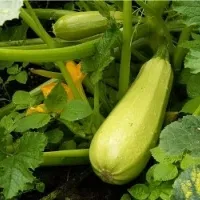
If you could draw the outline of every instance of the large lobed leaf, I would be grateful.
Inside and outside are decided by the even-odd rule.
[[[19,144],[14,152],[15,153],[9,154],[3,151],[0,151],[0,187],[3,188],[3,193],[6,199],[10,199],[18,194],[18,192],[23,191],[26,187],[28,183],[32,183],[34,181],[34,177],[31,170],[34,170],[42,161],[42,153],[45,147],[47,142],[46,137],[44,134],[40,133],[25,133],[19,140]]]
[[[182,120],[174,122],[164,128],[160,136],[160,145],[159,143],[160,148],[164,150],[166,152],[171,155],[181,155],[185,153],[185,152],[189,152],[192,156],[200,156],[200,117],[198,116],[184,116]]]

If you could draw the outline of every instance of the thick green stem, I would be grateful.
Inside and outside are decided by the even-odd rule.
[[[20,50],[12,49],[0,48],[0,60],[14,61],[17,62],[53,62],[70,60],[77,59],[81,59],[86,57],[91,56],[95,53],[95,46],[94,44],[99,40],[97,39],[95,40],[72,46],[60,48],[51,49],[31,50]]]
[[[44,37],[41,33],[37,26],[37,25],[28,13],[22,8],[20,10],[20,16],[31,28],[43,41],[45,41]]]
[[[39,8],[37,9],[33,9],[36,15],[41,19],[52,20],[56,20],[61,17],[65,15],[69,15],[68,14],[70,15],[76,12],[74,11],[65,10],[57,9],[43,9]]]
[[[51,37],[46,31],[42,25],[41,24],[39,20],[31,7],[28,1],[24,1],[29,13],[31,16],[34,22],[38,28],[39,31],[42,37],[42,38],[44,41],[49,47],[50,48],[54,48],[56,47],[56,43],[55,42]]]
[[[123,5],[124,22],[123,25],[123,41],[121,57],[120,69],[119,82],[119,91],[118,98],[121,99],[128,89],[129,85],[130,69],[131,51],[131,47],[132,31],[132,1],[130,1],[124,0]]]
[[[181,69],[182,63],[185,56],[187,52],[187,50],[181,47],[178,46],[183,42],[188,40],[190,36],[191,32],[193,28],[192,26],[186,26],[182,31],[180,36],[179,39],[177,46],[174,52],[173,63],[175,72],[176,71],[180,71]]]
[[[32,18],[27,17],[29,16],[29,15],[26,11],[22,9],[24,13],[26,13],[26,17],[24,18],[23,19],[27,22],[32,29],[33,27],[35,31],[40,34],[39,36],[41,37],[48,46],[50,48],[56,48],[57,46],[57,44],[46,31],[40,22],[30,5],[28,1],[25,1],[26,6]],[[60,61],[57,61],[56,64],[59,68],[65,79],[65,80],[69,86],[72,90],[73,94],[74,94],[75,98],[81,98],[81,95],[80,95],[78,90],[75,85],[70,74],[66,68],[64,63]],[[29,20],[30,21],[26,21],[28,18]],[[30,20],[31,18],[31,22]],[[36,28],[37,26],[37,30]]]
[[[89,164],[89,150],[87,149],[78,149],[74,150],[62,150],[58,151],[44,152],[43,155],[43,161],[41,165],[42,166],[57,166],[74,165],[82,165]]]
[[[97,83],[95,84],[94,97],[94,111],[95,119],[94,121],[96,125],[97,130],[99,127],[101,122],[100,121],[99,117],[100,113],[99,111],[100,107],[99,102],[99,83]]]
[[[159,32],[158,33],[162,30],[162,33],[166,38],[167,39],[170,51],[173,51],[173,47],[172,38],[168,29],[164,21],[160,15],[158,11],[158,13],[152,9],[149,5],[147,5],[144,1],[136,0],[136,3],[141,6],[144,10],[147,16],[151,17],[149,18],[150,24],[154,29],[155,27],[155,32]]]

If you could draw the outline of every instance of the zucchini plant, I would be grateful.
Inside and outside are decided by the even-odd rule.
[[[0,8],[7,8],[0,13],[3,23],[0,32],[0,103],[0,199],[14,199],[26,194],[33,190],[45,193],[40,177],[35,171],[50,166],[64,166],[85,165],[90,167],[92,173],[99,181],[117,185],[132,184],[121,199],[199,199],[198,185],[199,181],[199,122],[200,104],[199,75],[200,71],[199,62],[199,21],[200,3],[196,1],[189,2],[185,1],[93,1],[51,2],[45,6],[39,3],[19,0],[13,0],[11,7],[1,1]],[[68,198],[67,194],[56,190],[52,196],[63,199]],[[20,9],[11,11],[13,5],[20,5]],[[16,22],[6,21],[14,18]]]

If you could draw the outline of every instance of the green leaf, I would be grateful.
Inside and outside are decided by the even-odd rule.
[[[15,130],[17,132],[24,132],[29,130],[30,129],[36,129],[40,128],[44,126],[49,122],[51,118],[49,114],[43,113],[34,113],[30,115],[24,117],[18,121],[17,126]]]
[[[45,132],[45,136],[46,135],[48,139],[48,143],[56,144],[61,142],[62,138],[63,138],[64,134],[61,130],[57,129],[52,129],[54,130],[51,130],[47,132]]]
[[[173,185],[173,192],[172,199],[175,200],[186,199],[191,200],[195,200],[200,199],[200,189],[199,185],[200,181],[200,166],[195,166],[191,168],[189,168],[181,173],[180,175],[175,181]]]
[[[159,186],[161,183],[161,181],[155,181],[154,176],[154,169],[156,166],[156,164],[155,164],[149,168],[146,174],[146,180],[149,184],[149,185],[153,187],[154,186]]]
[[[174,0],[173,3],[173,10],[174,10],[179,13],[182,17],[182,19],[188,26],[192,25],[196,25],[200,26],[200,2],[198,1],[184,1]]]
[[[9,199],[17,195],[19,191],[23,191],[26,187],[27,182],[28,183],[32,183],[34,180],[31,169],[32,170],[33,170],[37,167],[38,167],[41,162],[42,164],[43,153],[42,153],[46,145],[46,138],[44,134],[38,133],[25,133],[19,140],[19,144],[17,148],[13,154],[5,154],[5,152],[0,152],[0,157],[4,157],[4,158],[0,163],[0,185],[3,189],[3,193],[6,199]]]
[[[74,140],[71,140],[63,142],[59,149],[62,150],[76,149],[76,145],[77,146],[75,141]]]
[[[162,131],[160,135],[160,142],[159,144],[160,148],[167,152],[170,155],[177,155],[177,156],[181,155],[186,152],[190,152],[192,156],[200,156],[200,127],[200,117],[196,116],[185,116],[180,120],[172,123],[165,127]]]
[[[87,117],[92,114],[92,110],[88,104],[87,102],[80,100],[73,100],[69,102],[68,102],[60,116],[60,118],[66,120],[70,121],[74,121],[82,119]]]
[[[121,200],[131,200],[132,199],[129,194],[126,193],[124,194],[123,195],[120,199]]]
[[[19,73],[20,71],[20,69],[18,65],[16,64],[14,65],[10,66],[12,67],[7,68],[7,73],[10,75],[15,75]]]
[[[9,134],[10,133],[17,127],[17,123],[23,116],[22,114],[15,112],[14,112],[10,113],[10,114],[3,117],[0,121],[0,127],[4,128],[6,132],[7,133]]]
[[[58,83],[52,90],[51,92],[47,97],[44,102],[45,105],[50,112],[58,112],[62,111],[65,106],[66,106],[67,102],[67,92],[66,94],[64,87],[60,84],[62,83]]]
[[[160,188],[156,188],[158,187],[154,188],[155,189],[151,190],[150,197],[149,195],[148,200],[155,200],[159,199],[160,193],[161,195],[161,191]]]
[[[199,88],[200,82],[200,73],[193,75],[189,78],[187,85],[187,92],[189,97],[191,98],[195,98],[200,96],[200,86]]]
[[[14,62],[10,61],[0,61],[0,70],[4,70],[4,69],[12,66]],[[1,34],[1,30],[0,32]]]
[[[143,200],[147,199],[150,194],[150,191],[148,187],[144,184],[137,184],[128,189],[128,191],[131,195],[133,197],[138,200]]]
[[[111,52],[111,51],[116,43],[120,41],[120,39],[121,33],[117,27],[113,25],[112,27],[105,32],[102,38],[99,42],[96,47],[96,52],[94,56],[89,58],[84,59],[82,63],[82,68],[83,72],[90,73],[92,72],[91,77],[91,79],[93,83],[94,84],[101,80],[102,78],[104,69],[114,60],[114,57],[112,57]]]
[[[187,154],[186,154],[182,160],[180,164],[181,169],[185,170],[186,169],[191,167],[195,165],[200,165],[200,157],[192,157],[191,155]]]
[[[172,185],[174,181],[173,179],[173,181],[169,181],[163,182],[162,183],[160,186],[161,194],[160,193],[160,198],[164,200],[171,200],[172,191],[173,187],[172,189]]]
[[[198,74],[196,73],[200,73],[200,50],[190,49],[190,50],[187,54],[185,58],[184,65],[185,68],[189,68],[191,73]]]
[[[22,71],[18,73],[15,77],[16,81],[17,81],[22,84],[26,84],[28,77],[28,75],[26,71]]]
[[[198,97],[197,97],[193,99],[188,100],[184,105],[181,110],[180,112],[188,113],[193,114],[200,104],[200,96]]]
[[[18,109],[23,109],[27,108],[32,105],[33,101],[29,92],[24,91],[20,90],[19,90],[15,92],[12,98],[12,102],[16,105]]]
[[[178,170],[176,166],[170,163],[166,164],[160,163],[158,164],[156,164],[153,171],[154,175],[154,180],[159,181],[164,181],[173,180],[178,174]]]
[[[178,161],[182,159],[182,156],[175,156],[169,155],[158,146],[156,147],[152,149],[151,148],[151,153],[154,158],[157,162],[164,163],[173,163]]]
[[[183,85],[187,84],[187,83],[189,79],[192,74],[190,73],[190,69],[186,68],[184,68],[181,72],[179,77],[178,80],[180,84],[185,84]]]

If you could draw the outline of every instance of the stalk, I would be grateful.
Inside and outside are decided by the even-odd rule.
[[[49,47],[50,48],[54,48],[56,47],[56,43],[46,31],[40,22],[33,10],[30,5],[28,1],[25,1],[25,4],[31,17],[32,17],[32,19],[37,27],[37,28],[41,34],[42,38],[44,41]],[[25,20],[27,19],[22,18]]]
[[[65,15],[69,15],[68,14],[70,15],[76,12],[74,11],[67,10],[55,9],[43,9],[39,8],[37,9],[33,9],[35,13],[38,17],[38,18],[48,20],[56,20],[61,17]]]
[[[157,32],[160,32],[160,30],[163,30],[163,34],[164,34],[167,40],[169,45],[169,48],[172,52],[173,46],[172,39],[169,31],[165,23],[162,18],[159,14],[159,11],[158,13],[155,11],[148,5],[142,1],[138,0],[136,0],[136,3],[142,7],[145,11],[147,16],[150,16],[152,21],[151,25],[153,25],[153,27],[156,27]]]
[[[44,152],[43,155],[43,161],[41,165],[42,166],[58,166],[75,165],[82,165],[89,164],[89,150],[87,149],[77,149],[73,150],[62,150],[58,151]]]
[[[39,20],[34,12],[31,7],[28,1],[25,1],[26,6],[31,16],[24,10],[21,8],[23,15],[22,16],[24,20],[43,40],[48,46],[50,48],[56,48],[57,46],[57,45],[41,24]],[[74,94],[75,98],[80,99],[81,97],[81,96],[74,83],[70,74],[66,68],[64,63],[60,61],[57,61],[56,64],[59,68],[65,79],[65,80],[69,86],[72,90],[73,94]]]
[[[174,52],[173,62],[175,71],[179,71],[181,70],[182,62],[187,52],[187,50],[181,47],[178,46],[183,42],[188,40],[190,36],[191,32],[193,28],[193,26],[186,26],[182,31],[180,36],[179,39],[177,46]]]
[[[99,118],[100,112],[99,113],[100,108],[99,101],[99,83],[97,83],[95,84],[94,97],[94,109],[95,121],[94,121],[96,125],[97,130],[98,129],[100,125],[100,123],[101,123]]]
[[[0,48],[0,60],[14,61],[19,62],[53,62],[70,60],[77,59],[81,59],[86,57],[91,56],[95,53],[95,43],[99,40],[97,39],[95,40],[72,46],[59,48],[51,49],[31,50],[27,50]]]
[[[131,49],[132,31],[132,1],[130,1],[124,0],[123,5],[124,22],[123,25],[123,41],[121,57],[120,69],[119,82],[119,89],[118,98],[121,99],[124,95],[128,89],[129,85],[130,67],[131,53]]]

